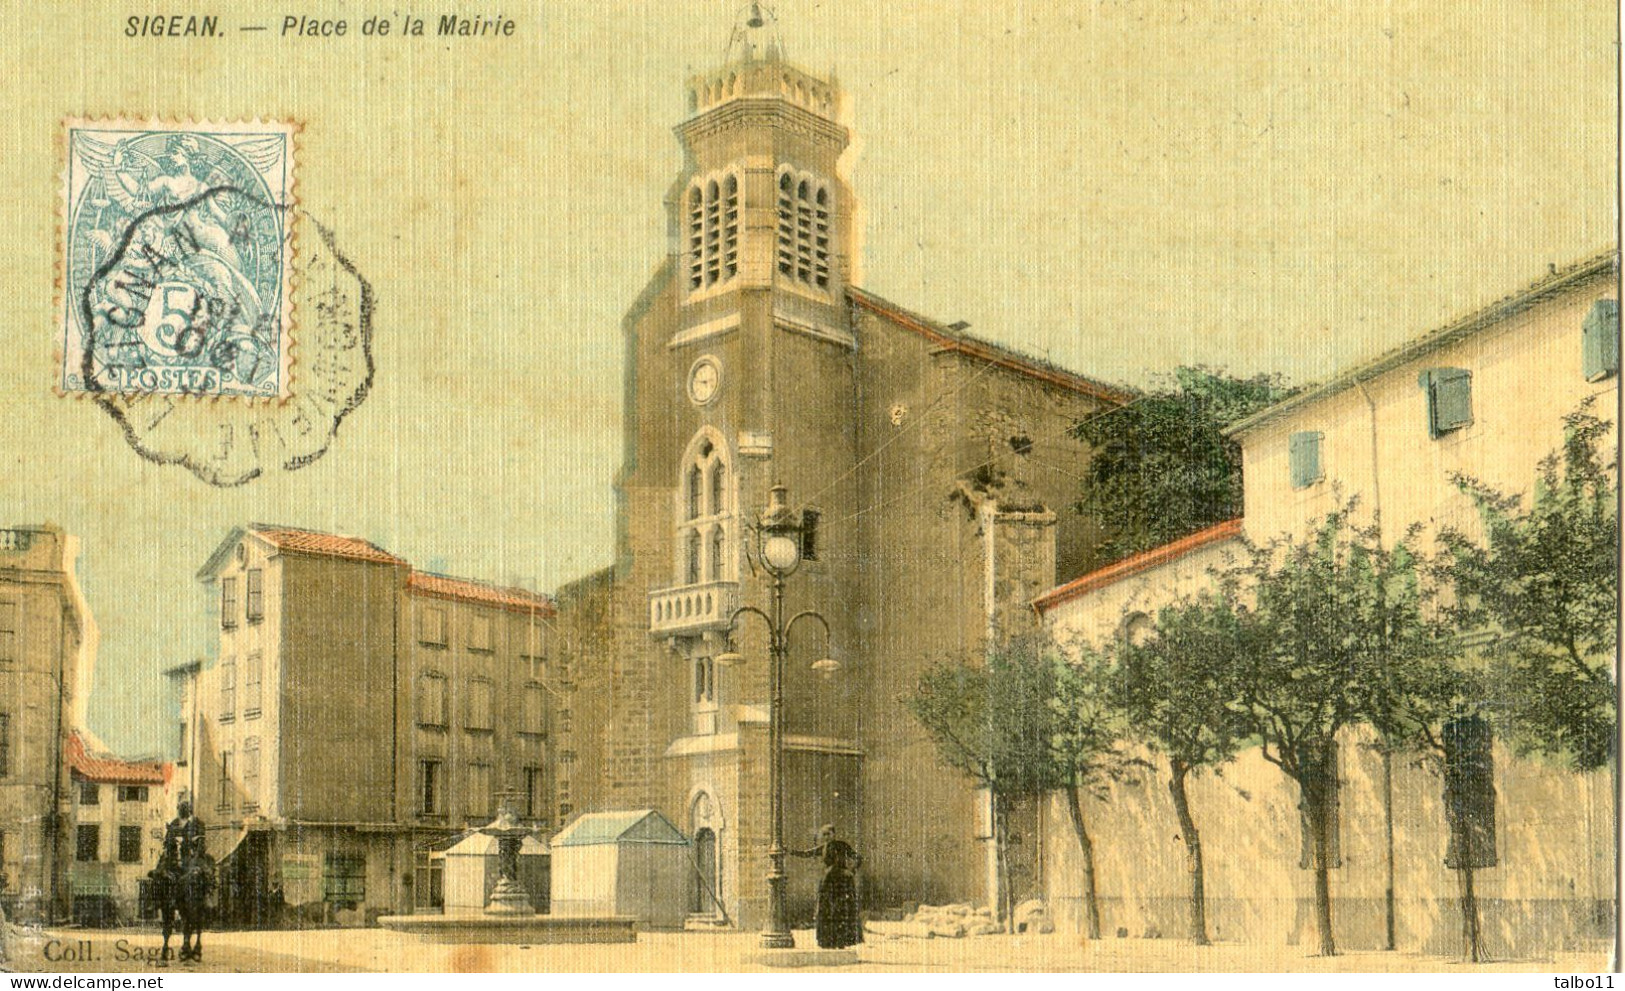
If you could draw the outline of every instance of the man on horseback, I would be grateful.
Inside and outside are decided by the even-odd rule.
[[[164,944],[162,954],[164,960],[169,956],[168,941],[173,932],[175,915],[181,916],[183,941],[180,960],[201,960],[201,923],[205,901],[213,885],[213,865],[207,855],[204,823],[192,814],[192,804],[187,800],[178,804],[178,816],[166,826],[161,854],[156,867],[149,873],[163,918]]]

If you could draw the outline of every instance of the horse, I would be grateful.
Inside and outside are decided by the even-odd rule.
[[[182,860],[178,855],[166,854],[150,873],[153,897],[161,912],[164,938],[160,959],[167,960],[171,957],[169,942],[175,928],[175,919],[179,916],[183,940],[179,955],[181,961],[202,961],[201,932],[208,899],[214,884],[214,863],[206,854]]]

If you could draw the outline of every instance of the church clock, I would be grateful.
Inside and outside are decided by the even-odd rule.
[[[707,405],[716,397],[720,384],[720,368],[716,359],[710,356],[704,356],[695,361],[689,372],[688,391],[691,401],[698,405]]]

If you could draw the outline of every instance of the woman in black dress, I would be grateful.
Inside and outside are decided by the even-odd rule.
[[[819,885],[815,923],[817,944],[822,948],[844,948],[864,941],[859,917],[855,873],[861,864],[861,858],[847,842],[835,838],[833,825],[825,825],[817,832],[817,846],[808,850],[790,852],[795,856],[820,858],[827,870]]]

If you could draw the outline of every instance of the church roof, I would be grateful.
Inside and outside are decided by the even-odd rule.
[[[1034,598],[1031,605],[1041,614],[1057,606],[1132,576],[1179,559],[1206,546],[1241,537],[1243,520],[1237,517],[1174,541],[1128,557],[1084,575]]]
[[[1132,401],[1136,394],[1129,389],[1082,376],[1043,360],[938,323],[864,290],[849,286],[847,291],[853,305],[881,316],[931,342],[941,351],[954,351],[1084,394],[1116,404]]]

